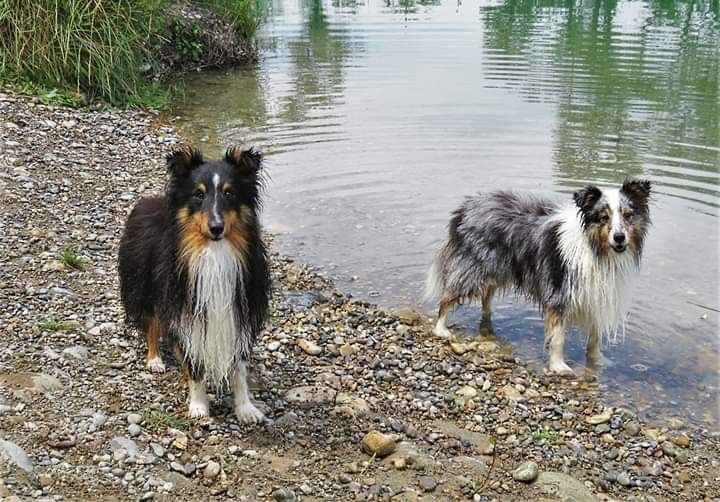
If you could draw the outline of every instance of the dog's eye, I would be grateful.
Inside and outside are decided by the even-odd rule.
[[[231,199],[234,198],[235,194],[233,190],[229,189],[224,191],[224,194],[227,199]]]
[[[193,195],[194,198],[200,201],[201,201],[205,198],[205,194],[204,192],[200,190],[196,190]]]
[[[633,210],[632,210],[629,209],[624,212],[624,216],[626,219],[630,219],[634,214]]]
[[[608,215],[606,214],[605,214],[600,217],[600,222],[603,223],[607,223],[609,220],[610,219]]]

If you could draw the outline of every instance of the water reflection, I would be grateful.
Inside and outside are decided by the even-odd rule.
[[[717,2],[542,2],[509,0],[500,5],[480,9],[486,27],[484,40],[491,53],[485,60],[490,78],[502,86],[515,86],[530,101],[549,99],[557,103],[558,117],[554,131],[554,160],[561,183],[571,187],[586,179],[613,182],[646,171],[657,176],[675,194],[716,205],[720,148],[720,103],[718,96],[720,69],[720,37]],[[681,168],[692,164],[692,176]]]

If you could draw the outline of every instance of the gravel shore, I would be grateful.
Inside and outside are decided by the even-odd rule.
[[[185,391],[177,365],[167,353],[168,373],[152,375],[144,370],[144,339],[125,327],[118,294],[115,261],[122,224],[137,198],[163,189],[165,154],[181,138],[145,112],[75,110],[48,107],[7,92],[0,94],[0,330],[0,497],[9,500],[150,500],[456,500],[720,500],[720,435],[675,421],[648,425],[626,410],[605,408],[592,384],[533,373],[500,341],[489,338],[438,340],[430,334],[428,318],[413,312],[392,312],[344,297],[329,281],[286,256],[271,255],[275,286],[272,317],[257,346],[254,368],[255,399],[268,415],[267,423],[253,428],[237,424],[228,395],[215,395],[209,420],[186,419]]]

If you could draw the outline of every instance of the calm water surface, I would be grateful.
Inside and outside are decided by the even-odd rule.
[[[561,199],[586,182],[613,186],[629,175],[643,175],[655,183],[653,219],[641,278],[624,339],[607,344],[600,387],[609,401],[629,406],[650,419],[677,414],[697,423],[718,427],[719,349],[718,237],[720,197],[720,25],[717,1],[533,1],[300,1],[272,2],[261,38],[260,60],[255,68],[220,74],[202,74],[188,81],[186,97],[175,109],[181,130],[215,155],[220,146],[235,142],[258,145],[268,154],[267,168],[272,177],[265,219],[268,227],[279,234],[280,249],[323,269],[344,291],[393,307],[435,308],[420,303],[424,273],[445,232],[449,213],[467,193],[500,188],[526,190]],[[542,364],[542,322],[535,309],[510,296],[496,303],[495,332],[538,369]],[[453,316],[458,330],[471,334],[478,330],[478,311],[463,307]],[[584,337],[575,335],[568,346],[571,365],[582,368]]]

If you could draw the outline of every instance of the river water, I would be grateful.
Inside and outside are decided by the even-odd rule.
[[[348,293],[392,307],[410,307],[432,312],[434,305],[420,303],[425,271],[446,230],[449,213],[468,193],[499,188],[525,190],[562,200],[583,184],[617,185],[627,176],[644,176],[654,181],[653,225],[646,246],[642,272],[624,339],[607,342],[600,388],[608,401],[632,408],[651,420],[672,415],[717,429],[720,362],[718,251],[720,192],[720,20],[717,1],[516,1],[440,0],[362,1],[278,0],[267,6],[267,20],[260,34],[260,59],[256,67],[222,73],[202,73],[187,80],[185,95],[173,109],[179,128],[210,155],[232,142],[262,147],[270,176],[265,225],[278,235],[279,249],[321,269]],[[496,302],[494,325],[497,335],[537,369],[543,365],[542,324],[538,311],[512,296]],[[480,323],[477,309],[462,307],[451,317],[458,331],[472,335]],[[576,333],[567,346],[571,366],[582,369],[584,338]]]

